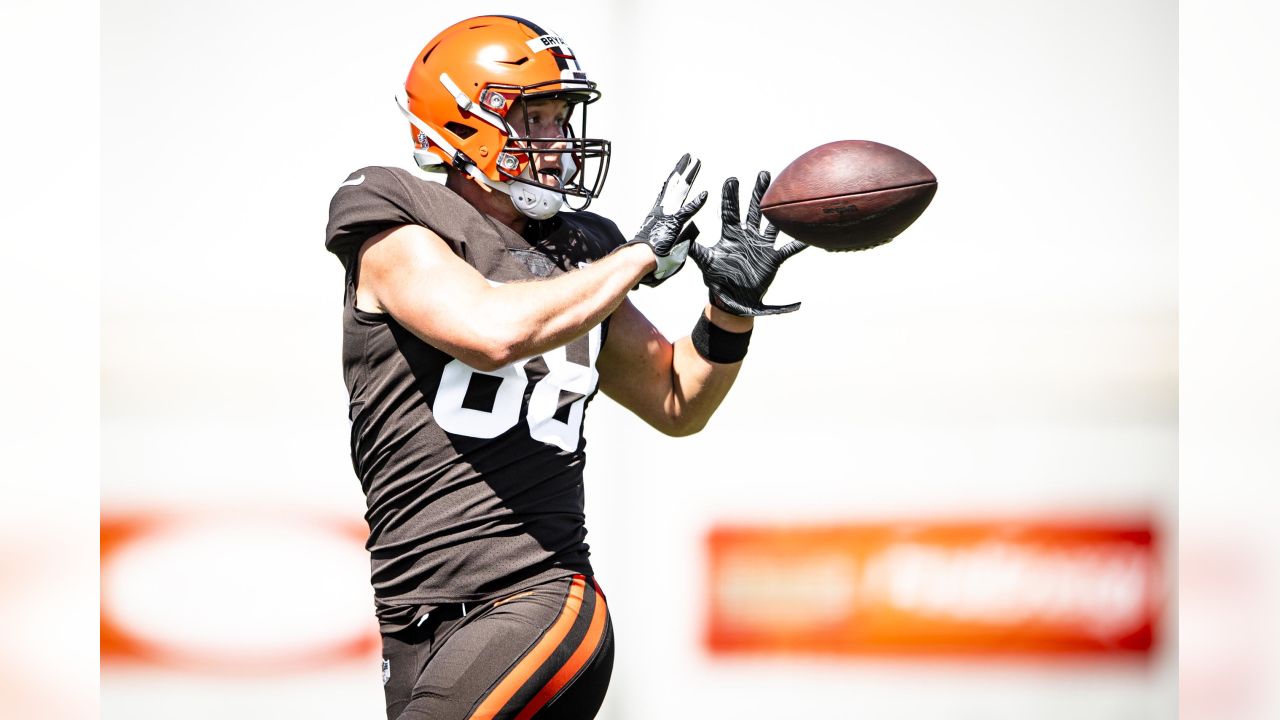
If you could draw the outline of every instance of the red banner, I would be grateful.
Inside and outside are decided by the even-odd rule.
[[[970,522],[879,524],[808,527],[719,527],[710,532],[707,644],[712,652],[804,652],[834,654],[1035,654],[1090,653],[1147,654],[1153,647],[1160,595],[1155,537],[1149,523],[1107,525],[1056,523]]]
[[[333,544],[361,552],[366,530],[361,524],[324,518],[293,515],[286,519],[243,512],[221,514],[214,512],[170,513],[145,511],[101,516],[100,564],[103,581],[100,602],[100,652],[102,667],[149,666],[206,673],[259,674],[266,672],[284,673],[320,669],[332,664],[365,661],[381,647],[373,621],[372,600],[358,618],[334,617],[309,633],[281,632],[276,623],[265,622],[262,612],[251,618],[218,618],[217,597],[228,593],[218,580],[251,568],[254,558],[277,555],[291,537],[332,539]],[[181,564],[151,562],[129,590],[135,604],[139,596],[156,597],[166,605],[179,607],[171,614],[198,626],[216,621],[215,626],[234,629],[225,640],[210,644],[207,635],[173,634],[173,623],[150,623],[140,619],[137,607],[127,614],[120,607],[127,602],[112,579],[131,550],[167,547],[179,539],[183,530],[200,527],[205,542],[229,543],[248,528],[261,537],[263,527],[274,533],[253,553],[245,553],[243,547],[232,547],[223,552],[219,546],[197,558],[167,556]],[[255,586],[249,602],[288,613],[302,603],[315,603],[305,589],[284,597]],[[219,567],[210,569],[211,582],[196,584],[183,583],[197,573],[178,572],[183,564],[212,561]],[[272,636],[265,641],[254,638],[263,632]],[[321,544],[317,550],[333,549]],[[333,628],[342,629],[335,637]]]

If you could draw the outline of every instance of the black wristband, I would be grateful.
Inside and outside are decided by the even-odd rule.
[[[699,318],[690,336],[691,342],[700,356],[712,363],[725,364],[740,362],[747,353],[752,331],[737,333],[727,331],[714,324],[703,314]]]

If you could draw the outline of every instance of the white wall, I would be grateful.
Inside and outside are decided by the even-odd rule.
[[[1151,665],[1041,666],[714,661],[699,649],[701,538],[711,522],[738,520],[875,520],[925,516],[1152,513],[1171,529],[1177,497],[1176,7],[1159,1],[821,3],[786,3],[493,3],[473,10],[524,15],[567,36],[606,95],[592,111],[592,129],[614,141],[614,169],[598,209],[628,231],[642,216],[671,164],[684,150],[700,155],[712,203],[700,219],[705,239],[715,232],[720,179],[780,168],[814,144],[845,138],[875,139],[908,150],[937,173],[941,190],[921,220],[891,245],[851,256],[807,251],[786,265],[769,299],[805,302],[798,314],[760,320],[740,382],[709,429],[692,439],[663,439],[601,397],[589,419],[588,522],[597,570],[612,603],[620,646],[607,717],[791,717],[822,710],[840,717],[1167,717],[1173,713],[1175,637],[1165,637]],[[468,14],[419,3],[178,5],[132,1],[103,7],[103,508],[241,506],[359,518],[363,504],[346,455],[345,393],[339,370],[340,269],[321,246],[328,199],[349,170],[368,164],[411,164],[402,120],[390,99],[414,52],[440,28]],[[170,703],[141,706],[156,692],[216,718],[238,707],[315,707],[315,717],[374,717],[381,701],[375,662],[316,681],[270,682],[110,673],[103,677],[103,717],[167,717]],[[642,289],[633,299],[673,339],[691,328],[705,292],[691,269],[657,291]],[[367,592],[367,577],[344,567],[356,592]]]

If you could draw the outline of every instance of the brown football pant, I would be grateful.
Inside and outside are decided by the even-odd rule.
[[[384,669],[389,662],[389,675],[384,685],[388,720],[587,719],[594,717],[603,700],[611,675],[614,650],[612,628],[605,599],[592,579],[577,575],[556,580],[478,606],[449,605],[433,610],[422,624],[383,638]]]

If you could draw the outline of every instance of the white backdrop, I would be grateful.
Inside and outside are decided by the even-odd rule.
[[[612,603],[620,646],[606,717],[789,717],[821,712],[843,717],[1169,717],[1176,701],[1172,624],[1151,663],[1055,666],[715,661],[700,650],[701,541],[710,522],[733,520],[873,520],[928,516],[1154,513],[1172,537],[1177,481],[1177,31],[1175,6],[1158,1],[818,3],[785,3],[539,3],[496,2],[464,10],[420,3],[182,4],[113,1],[102,9],[103,508],[251,508],[282,516],[317,512],[358,519],[364,505],[346,455],[345,395],[339,368],[340,268],[321,246],[328,199],[348,171],[367,164],[411,165],[407,134],[390,97],[416,51],[439,29],[470,14],[499,11],[525,16],[566,36],[606,95],[592,110],[592,132],[614,140],[614,169],[598,209],[627,231],[639,221],[674,159],[687,150],[705,159],[700,185],[713,193],[699,224],[713,235],[720,179],[781,167],[814,144],[845,138],[873,139],[903,148],[935,170],[941,190],[921,220],[891,245],[853,256],[806,251],[786,266],[769,299],[805,302],[796,315],[761,319],[739,384],[707,431],[691,439],[663,439],[601,397],[590,410],[587,520],[596,568]],[[314,676],[242,679],[111,671],[103,677],[104,718],[167,717],[178,702],[191,717],[258,716],[377,717],[381,694],[375,661]],[[671,338],[688,332],[705,295],[695,271],[632,297]],[[360,562],[314,562],[309,590],[368,600],[367,576]],[[228,626],[225,584],[190,596],[196,616]],[[743,439],[764,425],[773,446]],[[264,598],[297,590],[266,587]]]

